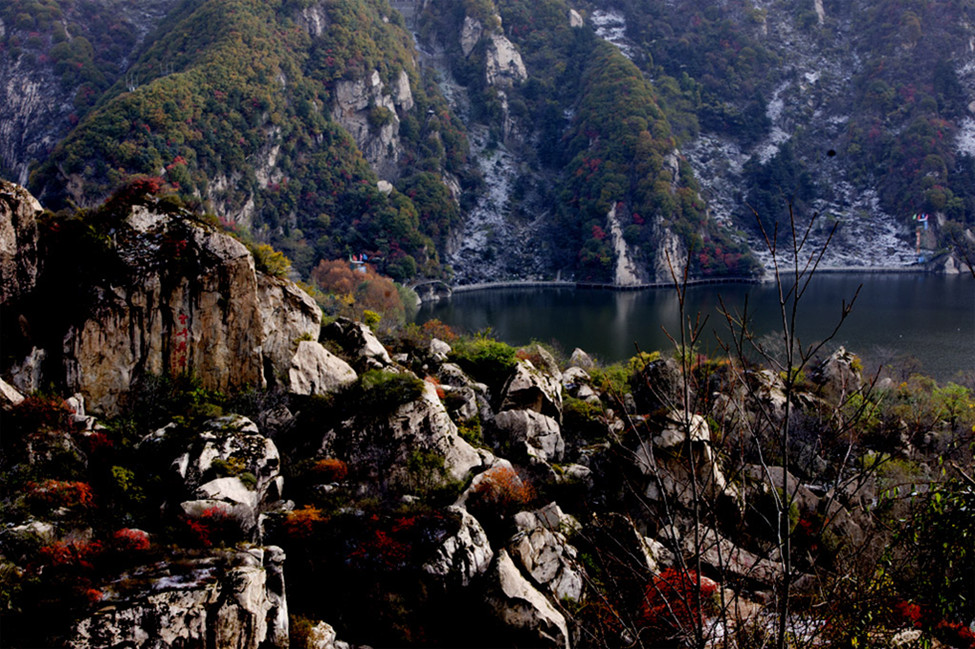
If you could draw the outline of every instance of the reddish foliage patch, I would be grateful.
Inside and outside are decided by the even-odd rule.
[[[46,480],[40,484],[31,482],[27,485],[29,490],[28,498],[33,504],[49,507],[64,507],[71,508],[76,507],[87,508],[93,504],[93,496],[90,485],[86,482],[72,481]]]
[[[700,577],[693,571],[685,571],[674,568],[668,568],[654,577],[646,588],[644,601],[640,615],[641,623],[665,637],[672,637],[689,633],[704,615],[711,604],[710,599],[717,589],[717,584],[708,578]]]
[[[340,482],[346,478],[348,474],[348,467],[347,463],[339,459],[331,458],[326,458],[316,462],[313,466],[312,470],[320,481],[325,482]]]

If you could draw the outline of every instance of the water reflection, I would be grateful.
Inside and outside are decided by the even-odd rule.
[[[864,356],[910,354],[921,360],[923,370],[941,380],[950,379],[957,371],[975,368],[975,284],[970,277],[950,277],[918,274],[882,275],[817,275],[803,296],[796,331],[805,346],[828,335],[838,321],[844,301],[849,302],[862,282],[863,287],[850,318],[844,323],[832,346],[842,344]],[[456,328],[471,332],[491,328],[496,336],[518,346],[533,340],[554,341],[569,352],[576,346],[609,362],[633,356],[635,344],[645,351],[673,348],[663,329],[679,339],[679,304],[675,291],[662,289],[633,292],[557,289],[500,289],[454,295],[449,301],[422,307],[418,320],[439,319]],[[701,349],[712,354],[721,352],[717,339],[729,341],[731,336],[720,306],[721,299],[732,314],[740,314],[748,298],[749,328],[758,337],[782,330],[775,285],[732,284],[690,287],[686,294],[687,315],[706,317]]]

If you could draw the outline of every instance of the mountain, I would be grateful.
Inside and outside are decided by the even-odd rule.
[[[975,217],[973,10],[964,0],[831,3],[820,0],[710,3],[621,0],[615,2],[371,0],[192,0],[143,2],[13,0],[0,9],[0,101],[9,115],[0,125],[1,173],[25,183],[51,208],[95,206],[132,176],[159,177],[193,209],[210,211],[287,253],[302,278],[322,261],[366,253],[382,272],[402,281],[419,276],[469,283],[502,279],[572,278],[624,285],[666,280],[686,266],[691,277],[750,276],[769,260],[761,229],[785,242],[790,209],[800,227],[814,221],[812,239],[821,244],[832,233],[828,265],[903,265],[915,261],[914,213],[932,214],[920,242],[928,256],[965,242]]]

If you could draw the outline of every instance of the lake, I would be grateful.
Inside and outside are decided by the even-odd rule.
[[[898,357],[915,357],[920,371],[942,382],[955,378],[958,372],[975,368],[975,281],[972,277],[906,273],[843,274],[821,273],[814,277],[801,301],[797,328],[803,345],[826,338],[838,321],[844,299],[849,302],[862,284],[852,312],[828,346],[831,350],[841,345],[862,356],[869,366]],[[447,300],[422,305],[416,321],[420,322],[436,318],[463,333],[491,329],[494,337],[517,346],[533,341],[554,342],[569,354],[576,346],[607,363],[632,357],[637,345],[644,351],[674,349],[663,330],[678,338],[679,304],[675,289],[651,289],[621,292],[609,290],[568,288],[503,288],[457,293]],[[782,330],[775,284],[734,283],[690,286],[686,292],[687,314],[707,318],[700,348],[705,353],[723,355],[718,340],[731,340],[726,319],[720,310],[721,299],[731,312],[739,315],[747,297],[750,327],[757,337]]]

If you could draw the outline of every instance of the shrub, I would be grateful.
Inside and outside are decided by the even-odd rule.
[[[204,510],[194,517],[186,516],[182,517],[184,536],[190,545],[198,547],[209,547],[226,541],[233,536],[236,531],[236,524],[228,514],[218,507],[212,507]]]
[[[302,508],[288,512],[283,524],[284,530],[289,538],[297,540],[306,540],[312,537],[314,530],[318,523],[327,522],[327,517],[323,514],[322,510],[309,505]]]
[[[645,596],[639,619],[642,624],[659,636],[669,638],[689,635],[696,624],[714,606],[710,598],[717,590],[717,583],[692,571],[675,568],[668,568],[654,577],[646,587]]]
[[[112,547],[117,552],[125,553],[142,552],[148,550],[150,546],[150,541],[148,533],[142,530],[129,528],[123,528],[114,532],[112,536]]]
[[[268,244],[258,244],[257,246],[248,246],[254,258],[256,269],[269,275],[280,278],[286,278],[290,273],[292,262],[281,252],[274,250],[274,248]]]
[[[535,489],[512,468],[499,466],[488,470],[480,482],[474,487],[471,504],[476,517],[480,513],[485,513],[499,518],[522,508],[529,504],[535,497]]]
[[[325,458],[315,462],[311,468],[311,470],[318,479],[324,483],[340,482],[346,478],[348,474],[348,465],[343,460],[332,458]]]
[[[93,496],[90,485],[85,482],[71,481],[46,480],[41,483],[28,483],[28,499],[32,504],[48,508],[89,508],[93,502]]]
[[[516,366],[516,353],[514,348],[505,343],[494,340],[483,334],[479,334],[472,339],[458,341],[454,344],[450,357],[474,378],[485,383],[493,389],[501,388]]]
[[[37,395],[27,397],[13,409],[11,414],[12,426],[25,433],[30,433],[42,430],[55,430],[68,428],[69,418],[73,411],[66,402],[58,397],[48,397]]]
[[[380,370],[369,370],[360,376],[355,396],[357,403],[355,410],[377,416],[386,416],[401,406],[418,398],[423,392],[423,381],[410,374],[403,374],[388,372]]]

